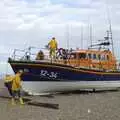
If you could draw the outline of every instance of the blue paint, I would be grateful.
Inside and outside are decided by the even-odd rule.
[[[71,81],[119,81],[120,79],[120,72],[116,72],[116,74],[112,74],[112,72],[108,74],[104,74],[106,72],[103,72],[103,74],[96,74],[97,73],[101,73],[100,71],[96,71],[96,73],[91,72],[91,70],[87,71],[89,70],[82,70],[82,72],[80,68],[80,70],[72,68],[72,67],[58,65],[52,64],[47,66],[46,67],[47,63],[29,63],[33,65],[31,66],[32,65],[27,65],[27,63],[18,64],[16,63],[11,65],[13,69],[15,73],[16,72],[21,69],[23,70],[25,69],[28,71],[24,73],[23,78],[22,76],[23,81],[62,81],[66,82]],[[41,66],[36,66],[36,64],[39,65],[43,65]],[[42,73],[43,75],[40,74]]]

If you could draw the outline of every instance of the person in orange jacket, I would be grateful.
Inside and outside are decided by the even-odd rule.
[[[50,43],[49,41],[48,46],[50,50],[50,57],[53,58],[51,57],[55,58],[56,56],[56,51],[58,47],[57,41],[54,36],[51,41],[50,39]]]
[[[19,98],[20,104],[24,105],[22,104],[24,104],[23,100],[21,96],[21,90],[20,92],[21,88],[21,76],[23,73],[23,71],[21,70],[17,72],[12,81],[12,104],[15,104],[15,96],[17,95]]]

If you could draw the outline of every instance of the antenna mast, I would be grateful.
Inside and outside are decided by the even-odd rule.
[[[107,15],[109,26],[109,39],[111,40],[112,50],[113,56],[114,54],[114,46],[113,41],[112,28],[110,16],[109,9],[107,5]]]
[[[81,49],[83,49],[83,26],[81,26]]]
[[[69,51],[69,25],[66,26],[67,30],[66,28],[67,36],[67,48]]]
[[[92,25],[90,23],[90,44],[92,47]]]
[[[109,33],[110,37],[109,35],[111,41],[112,47],[112,51],[114,56],[114,47],[112,34],[112,29],[111,24],[111,20],[109,18],[109,31],[110,29]]]

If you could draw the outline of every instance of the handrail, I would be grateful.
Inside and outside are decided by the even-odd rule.
[[[36,56],[36,55],[39,49],[40,50],[46,50],[44,49],[48,50],[45,48],[40,48],[32,46],[31,46],[27,48],[22,50],[20,49],[14,49],[13,53],[11,57],[13,60],[30,60],[31,59],[32,61],[32,57],[37,57]],[[32,52],[33,49],[37,51],[36,52]],[[28,57],[29,57],[29,59],[25,59]],[[34,58],[34,59],[35,59],[36,58]]]
[[[21,60],[25,61],[23,60],[27,61],[28,59],[28,61],[32,60],[39,61],[37,60],[36,60],[36,56],[38,52],[38,48],[40,50],[49,50],[45,48],[39,48],[35,47],[31,46],[33,47],[28,47],[28,48],[23,50],[17,49],[14,50],[12,57],[13,60]],[[80,67],[78,68],[83,67],[89,67],[87,68],[92,69],[91,64],[94,66],[94,65],[98,67],[97,68],[102,69],[103,66],[112,66],[113,63],[106,64],[102,64],[100,63],[102,62],[93,63],[88,60],[89,61],[83,60],[73,59],[73,60],[68,58],[67,60],[67,64],[65,61],[66,60],[60,59],[55,60],[57,61],[53,61],[54,63],[63,64],[69,65],[71,66]],[[119,70],[120,72],[120,60],[117,60],[116,64],[115,65],[116,70]],[[48,56],[45,54],[43,54],[47,57],[43,60],[48,60],[46,61],[51,62],[51,59],[49,57],[49,53]],[[32,49],[37,49],[37,52],[32,52]],[[101,68],[100,67],[101,64]]]

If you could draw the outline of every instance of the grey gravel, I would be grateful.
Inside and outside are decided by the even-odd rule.
[[[52,103],[59,104],[59,110],[47,108],[43,107],[39,107],[26,105],[22,106],[18,103],[17,105],[11,105],[11,101],[7,99],[0,98],[0,120],[120,120],[120,91],[116,91],[112,92],[113,91],[108,91],[106,92],[86,93],[79,93],[63,94],[59,94],[52,96],[54,97],[48,97],[38,96],[30,97],[34,100],[36,100],[42,103]],[[3,86],[1,82],[0,83],[0,93],[3,92]],[[4,92],[5,94],[7,93],[5,92]]]

